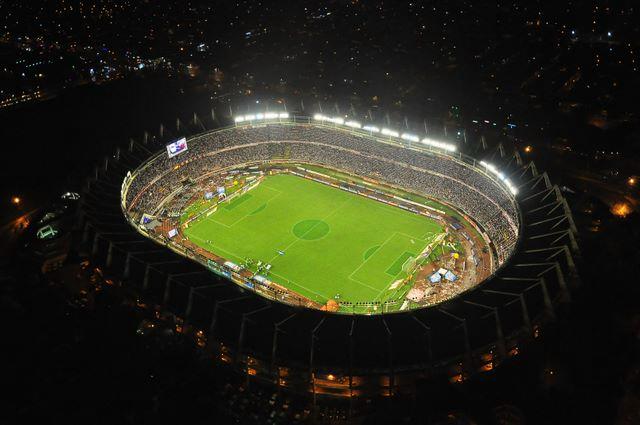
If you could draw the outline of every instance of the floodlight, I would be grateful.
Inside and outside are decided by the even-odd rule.
[[[373,133],[379,133],[380,131],[380,129],[379,128],[375,126],[369,126],[371,125],[362,127],[362,129]]]
[[[399,137],[399,133],[396,131],[390,129],[384,128],[381,130],[381,134],[382,134],[393,137]]]
[[[415,142],[419,142],[419,137],[415,135],[404,133],[401,135],[401,139],[410,141]]]
[[[353,128],[357,128],[359,129],[361,128],[361,124],[359,122],[353,121],[346,121],[344,124],[349,127]]]
[[[445,150],[451,152],[455,152],[457,149],[455,145],[448,143],[443,142],[428,138],[424,138],[421,142],[427,145]]]

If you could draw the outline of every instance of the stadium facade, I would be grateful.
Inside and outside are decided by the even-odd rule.
[[[443,373],[456,382],[477,371],[490,370],[506,358],[517,355],[523,343],[539,334],[541,325],[554,318],[560,303],[568,301],[579,282],[574,259],[579,256],[575,226],[562,192],[532,162],[525,162],[516,150],[500,145],[488,147],[484,141],[477,146],[460,142],[456,149],[446,143],[322,116],[308,117],[276,114],[240,117],[233,126],[197,134],[167,151],[164,139],[133,142],[105,160],[88,181],[83,202],[83,238],[94,262],[140,294],[142,298],[169,311],[181,322],[204,334],[215,355],[249,377],[293,389],[340,396],[388,395],[410,389],[417,379]],[[154,210],[191,180],[210,170],[272,161],[274,157],[335,168],[433,197],[456,208],[476,223],[489,240],[494,262],[491,277],[456,297],[433,306],[390,314],[360,315],[335,314],[283,303],[263,296],[208,270],[197,257],[140,228],[144,213]]]

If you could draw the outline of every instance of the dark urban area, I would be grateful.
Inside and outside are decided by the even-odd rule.
[[[640,9],[638,1],[340,0],[256,1],[7,0],[0,3],[0,132],[4,146],[0,190],[0,309],[7,331],[1,374],[7,390],[0,413],[2,424],[479,424],[640,424]]]

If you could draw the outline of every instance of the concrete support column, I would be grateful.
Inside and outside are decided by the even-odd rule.
[[[528,306],[527,306],[525,298],[523,294],[520,294],[519,296],[523,318],[524,325],[529,335],[533,335],[533,329],[528,310]]]
[[[276,379],[279,379],[279,373],[276,369],[276,359],[278,343],[279,328],[277,324],[274,325],[274,330],[272,342],[272,346],[270,370],[271,374],[275,372],[278,378]]]
[[[540,284],[543,295],[544,302],[546,311],[548,316],[553,319],[555,320],[556,316],[554,308],[547,288],[545,279],[544,278],[540,278],[539,283]]]
[[[190,288],[185,315],[185,323],[188,323],[190,319],[192,312],[193,308],[193,304],[195,296],[195,288],[191,287],[193,288]]]
[[[106,267],[111,267],[112,262],[113,258],[113,253],[114,243],[110,241],[109,243],[107,255],[106,260]]]
[[[88,242],[89,238],[89,228],[90,226],[88,221],[85,221],[85,223],[83,229],[82,243],[85,244]]]
[[[163,304],[166,305],[168,304],[170,298],[171,292],[172,279],[172,275],[168,273],[165,283],[165,287],[163,297]]]
[[[148,288],[149,280],[151,265],[149,264],[147,264],[145,268],[145,272],[143,280],[143,290],[147,290]]]
[[[128,254],[127,252],[124,268],[123,272],[123,276],[126,280],[127,279],[130,277],[130,266],[132,254],[129,252]]]
[[[497,308],[494,308],[494,313],[496,326],[496,330],[497,346],[498,352],[501,358],[506,358],[506,345],[504,337],[503,329],[501,323],[499,312]]]
[[[215,336],[215,332],[217,317],[219,306],[219,302],[216,302],[214,308],[213,315],[212,313],[212,318],[209,329],[209,338],[210,340],[214,340]]]
[[[557,261],[555,264],[556,275],[560,286],[562,291],[562,295],[563,301],[571,301],[571,294],[569,290],[565,279],[564,274],[560,265]]]
[[[100,233],[95,233],[92,246],[91,256],[94,257],[97,255],[98,249],[98,245]]]
[[[240,361],[242,358],[242,351],[244,339],[245,328],[247,320],[248,320],[246,314],[243,314],[240,327],[238,338],[238,344],[236,352],[236,363]]]

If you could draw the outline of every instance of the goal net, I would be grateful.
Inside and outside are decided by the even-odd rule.
[[[406,273],[410,273],[415,268],[417,260],[417,258],[411,256],[403,263],[402,267],[402,271]]]

